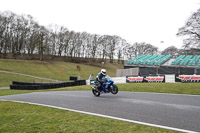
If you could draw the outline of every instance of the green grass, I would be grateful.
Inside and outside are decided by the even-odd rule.
[[[103,132],[118,132],[122,133],[127,132],[145,132],[149,133],[154,132],[174,132],[168,130],[145,126],[121,121],[109,119],[93,116],[50,108],[33,105],[23,104],[19,103],[7,102],[0,101],[0,132],[68,132]],[[59,80],[69,81],[69,76],[80,76],[81,79],[87,79],[91,73],[95,75],[101,70],[101,64],[97,64],[97,66],[63,62],[53,61],[48,62],[46,61],[38,61],[16,60],[8,60],[0,59],[0,70],[4,70],[8,71],[21,73],[41,77]],[[118,84],[119,91],[142,92],[170,93],[177,94],[185,94],[200,95],[200,88],[198,83],[177,83],[173,84],[165,83],[134,83],[132,84]],[[74,87],[69,87],[56,89],[42,90],[20,90],[0,89],[0,96],[6,95],[10,95],[35,92],[48,91],[88,90],[91,90],[90,86],[78,86]],[[18,76],[11,74],[0,73],[0,86],[9,86],[13,80],[25,82],[33,82],[34,78],[30,78],[22,76]],[[116,74],[116,69],[121,69],[122,65],[114,64],[106,64],[105,67],[107,70],[108,75],[113,76]],[[77,64],[81,66],[81,71],[79,72],[76,68]],[[62,79],[60,72],[63,68],[65,71]]]
[[[74,91],[87,90],[91,90],[90,86],[84,85],[86,86],[82,86],[68,87],[64,88],[52,89],[38,90],[18,90],[4,89],[0,89],[0,96],[9,95],[21,94],[26,93],[38,92],[51,91]]]
[[[76,76],[81,78],[79,79],[88,79],[90,75],[90,74],[94,74],[96,76],[98,72],[99,72],[101,68],[101,64],[100,63],[96,66],[80,64],[67,62],[51,61],[44,61],[26,60],[22,60],[4,59],[0,59],[0,70],[4,70],[8,71],[21,73],[41,77],[58,80],[68,81],[70,76]],[[107,70],[108,75],[113,76],[117,75],[116,74],[116,70],[120,68],[120,69],[124,67],[123,66],[118,64],[108,64],[110,63],[104,65]],[[64,69],[63,77],[61,77],[61,69]],[[78,64],[81,68],[81,71],[77,70],[77,66]]]
[[[128,84],[117,84],[117,85],[119,89],[119,94],[120,92],[120,91],[139,92],[145,92],[162,93],[181,94],[200,95],[200,83],[130,83]],[[4,89],[0,89],[0,96],[7,95],[19,94],[24,93],[38,92],[45,91],[68,91],[87,90],[91,90],[90,86],[84,85],[85,86],[80,86],[61,88],[56,89],[40,90],[16,90]]]
[[[84,133],[98,133],[96,132],[103,133],[133,133],[137,132],[148,133],[159,133],[164,132],[168,133],[172,133],[176,132],[174,131],[147,126],[131,123],[105,118],[94,116],[83,114],[67,111],[52,108],[26,104],[10,102],[6,102],[0,101],[0,132],[4,133],[9,132],[27,132],[32,133],[37,132],[52,133],[50,132],[59,133],[75,133],[79,132]]]
[[[4,73],[0,72],[0,87],[6,87],[11,85],[12,83],[12,81],[27,82],[32,83],[37,82],[35,83],[39,82],[42,83],[40,82],[45,82],[49,83],[50,81],[38,79],[24,76],[12,74]]]
[[[142,92],[146,92],[163,93],[180,94],[200,95],[200,83],[131,83],[127,84],[118,84],[118,87],[120,91],[125,91]]]
[[[90,86],[84,85],[86,86],[82,86],[68,87],[64,88],[52,89],[38,90],[18,90],[4,89],[0,89],[0,96],[9,95],[21,94],[26,93],[38,92],[51,91],[74,91],[87,90],[91,90]]]

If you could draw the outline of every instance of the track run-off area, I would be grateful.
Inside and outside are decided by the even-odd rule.
[[[13,95],[5,96],[0,96],[0,100],[5,101],[12,101],[32,104],[50,107],[66,110],[87,114],[103,117],[131,122],[145,125],[158,127],[177,131],[188,132],[200,132],[200,96],[192,95],[167,94],[155,93],[126,92],[120,92],[116,95],[108,94],[103,94],[99,97],[94,97],[91,91],[53,91],[49,92],[38,92],[22,94]]]

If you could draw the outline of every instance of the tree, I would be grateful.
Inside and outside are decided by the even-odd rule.
[[[117,37],[116,50],[116,52],[118,60],[118,65],[120,62],[120,60],[124,60],[125,52],[126,44],[127,44],[126,40],[121,38],[122,37]]]
[[[37,38],[38,42],[38,52],[40,56],[40,61],[43,61],[43,56],[48,44],[47,39],[47,35],[48,31],[44,26],[40,26],[40,30],[38,36],[38,40]]]
[[[109,36],[107,35],[105,39],[106,39],[107,48],[106,49],[107,56],[109,57],[110,61],[110,63],[113,63],[114,55],[115,53],[114,52],[116,48],[117,38],[119,37],[115,36]]]
[[[136,57],[141,55],[145,54],[148,55],[146,54],[150,55],[157,54],[158,50],[158,48],[150,44],[143,42],[141,43],[137,43],[133,44],[137,46],[135,46],[135,55]]]
[[[127,43],[123,49],[124,53],[124,56],[126,56],[126,58],[130,59],[134,57],[138,57],[138,56],[146,54],[146,55],[150,55],[157,54],[158,52],[158,48],[150,44],[144,42],[140,43],[137,42],[133,44],[132,45]]]
[[[47,56],[51,55],[51,57],[56,56],[67,56],[72,58],[77,57],[93,58],[94,59],[99,58],[105,61],[109,58],[112,64],[114,58],[118,58],[118,64],[122,60],[128,57],[137,56],[142,52],[138,52],[140,44],[132,46],[127,43],[126,40],[118,36],[104,35],[90,34],[85,32],[81,32],[69,31],[66,27],[62,26],[55,25],[51,25],[47,28],[38,24],[33,18],[32,16],[28,15],[18,15],[9,11],[4,12],[0,12],[0,56],[4,55],[4,59],[8,54],[12,54],[15,59],[19,55],[27,56],[32,58],[34,55],[38,55],[40,58],[40,60],[44,60],[43,55],[47,55]]]
[[[178,49],[174,46],[171,46],[169,47],[164,50],[163,50],[161,54],[164,55],[176,55],[174,54],[178,53]]]
[[[98,36],[95,34],[92,38],[92,43],[91,47],[92,45],[91,50],[92,58],[94,59],[96,55],[97,48],[98,44]]]
[[[33,17],[29,15],[27,16],[28,18],[28,24],[27,29],[28,27],[28,34],[27,32],[28,36],[27,38],[26,45],[27,49],[26,49],[28,53],[28,56],[32,56],[37,44],[37,36],[39,29],[40,28],[38,23],[34,21]]]
[[[68,35],[68,29],[66,29],[66,28],[62,26],[62,28],[61,26],[58,33],[57,34],[58,42],[57,46],[58,44],[58,53],[61,58],[62,53],[64,49],[65,47],[65,50],[68,45],[68,41],[67,43],[66,38]]]
[[[82,44],[80,50],[81,48],[81,55],[79,56],[83,57],[86,57],[87,43],[87,38],[91,35],[87,34],[89,33],[83,32],[81,35]]]
[[[106,52],[107,48],[107,44],[108,46],[107,39],[106,40],[107,36],[105,35],[104,35],[100,37],[99,40],[99,45],[100,43],[99,50],[99,54],[102,61],[105,61],[107,54],[107,50]]]
[[[183,48],[192,48],[190,47],[196,48],[200,48],[200,9],[199,9],[191,15],[188,19],[183,27],[179,28],[177,35],[177,36],[181,36],[184,37],[183,42],[184,43]]]
[[[0,21],[0,54],[3,53],[4,59],[8,52],[9,53],[11,51],[12,47],[13,37],[12,39],[13,30],[11,30],[12,25],[15,14],[11,12],[3,12],[0,19],[1,23]]]

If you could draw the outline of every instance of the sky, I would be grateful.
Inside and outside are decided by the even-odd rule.
[[[170,46],[175,46],[180,49],[182,45],[182,38],[176,36],[178,29],[182,27],[191,14],[196,11],[200,8],[200,0],[0,0],[0,11],[11,11],[19,15],[28,14],[34,17],[37,22],[41,25],[47,26],[51,24],[56,24],[62,26],[64,26],[70,30],[74,30],[76,32],[87,32],[92,34],[107,35],[117,35],[127,40],[128,43],[132,44],[136,42],[144,42],[149,43],[159,48],[159,50],[163,50]]]

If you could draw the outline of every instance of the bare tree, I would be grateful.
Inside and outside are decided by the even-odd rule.
[[[40,29],[38,36],[38,52],[40,56],[40,60],[43,61],[43,55],[45,48],[45,44],[47,43],[44,43],[45,41],[46,30],[45,27],[41,26]]]
[[[199,9],[191,15],[187,20],[184,26],[180,28],[179,29],[177,35],[178,36],[182,36],[184,37],[183,44],[184,42],[183,48],[192,48],[190,47],[196,48],[200,48],[200,9]]]
[[[178,49],[174,46],[171,46],[169,47],[164,50],[163,50],[161,54],[164,55],[176,55],[174,54],[178,53]]]
[[[103,60],[101,61],[106,61],[106,59],[110,59],[111,64],[115,58],[119,59],[118,60],[118,64],[122,60],[129,58],[138,56],[142,54],[152,54],[156,52],[157,48],[149,44],[143,43],[136,43],[133,45],[128,44],[124,39],[118,36],[104,35],[90,34],[85,32],[81,32],[69,31],[65,26],[52,25],[47,28],[38,24],[33,18],[32,16],[28,15],[17,15],[11,12],[0,12],[0,57],[2,54],[5,58],[8,53],[12,53],[15,58],[19,55],[27,55],[31,57],[35,54],[39,55],[40,59],[41,60],[45,59],[43,55],[61,56],[67,56],[72,58],[76,57],[94,58],[93,59],[99,58]]]
[[[122,37],[117,37],[116,50],[116,54],[118,59],[118,63],[120,63],[120,60],[124,60],[124,59],[125,53],[124,55],[126,46],[127,43],[126,40],[121,38]]]

